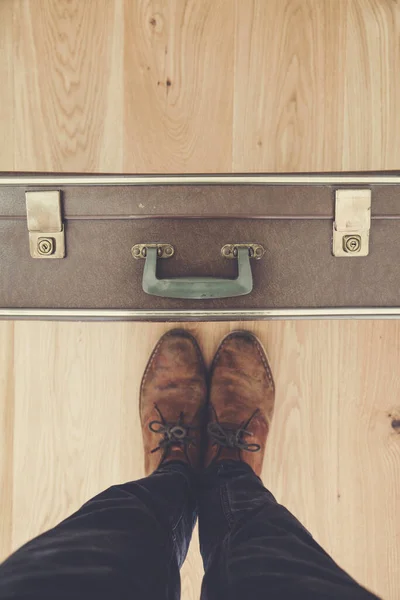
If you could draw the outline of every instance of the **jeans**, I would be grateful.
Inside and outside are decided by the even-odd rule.
[[[176,462],[167,463],[147,478],[109,488],[86,503],[75,513],[54,528],[29,542],[8,558],[0,567],[0,599],[27,599],[56,600],[69,599],[101,600],[105,599],[174,600],[180,597],[180,568],[184,562],[197,516],[199,520],[200,545],[205,572],[202,588],[202,600],[232,600],[319,599],[364,600],[377,598],[360,586],[333,561],[292,514],[278,503],[247,464],[232,461],[211,465],[203,474],[196,474],[189,466]]]

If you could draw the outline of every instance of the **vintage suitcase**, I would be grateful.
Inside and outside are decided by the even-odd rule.
[[[400,173],[383,172],[265,175],[67,175],[27,173],[0,173],[0,317],[7,318],[190,320],[313,317],[397,317],[400,313],[399,287],[400,279]]]

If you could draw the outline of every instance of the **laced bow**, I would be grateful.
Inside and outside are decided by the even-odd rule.
[[[245,440],[245,436],[251,436],[253,435],[247,428],[260,409],[256,409],[247,421],[242,423],[239,427],[233,427],[219,423],[214,407],[213,409],[215,422],[209,423],[207,428],[210,439],[211,438],[213,446],[237,449],[252,452],[258,452],[262,447],[256,443],[249,443]]]
[[[160,417],[160,420],[154,420],[149,423],[149,429],[153,432],[163,436],[158,446],[150,451],[154,453],[160,450],[164,451],[166,455],[168,451],[173,445],[179,445],[185,448],[196,445],[194,437],[190,435],[190,431],[197,428],[184,424],[184,413],[181,412],[177,423],[169,423],[167,422],[156,404],[154,406]]]

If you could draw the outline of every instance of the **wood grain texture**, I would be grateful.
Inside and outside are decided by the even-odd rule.
[[[0,79],[1,83],[0,110],[0,133],[1,137],[0,152],[0,169],[12,171],[14,168],[14,130],[15,102],[14,91],[13,62],[13,0],[2,0],[0,3]]]
[[[399,3],[386,0],[187,0],[1,0],[0,5],[0,74],[7,85],[2,87],[0,107],[1,132],[0,169],[61,171],[148,172],[279,171],[398,168],[399,120]],[[268,350],[277,386],[276,410],[263,476],[268,487],[306,526],[342,567],[387,600],[399,600],[400,522],[397,506],[400,495],[400,436],[393,424],[400,418],[398,365],[400,357],[400,325],[397,321],[210,323],[184,325],[197,335],[209,363],[222,335],[241,326],[255,331]],[[153,346],[170,324],[21,322],[0,324],[0,557],[65,517],[94,494],[115,483],[143,475],[137,400],[141,375]],[[182,572],[182,599],[198,599],[203,571],[196,538]]]
[[[107,0],[64,1],[54,0],[14,0],[14,44],[15,140],[16,170],[59,171],[73,172],[112,171],[121,170],[122,159],[123,103],[122,73],[123,41],[123,15],[120,2],[111,2]]]
[[[400,135],[400,121],[395,114],[400,101],[400,91],[395,74],[399,72],[400,54],[398,42],[400,11],[399,3],[383,0],[250,0],[242,2],[237,1],[235,72],[233,170],[238,171],[301,171],[398,169],[398,155],[395,151]]]
[[[288,508],[296,515],[337,562],[359,581],[385,598],[395,598],[399,595],[398,580],[400,574],[397,537],[400,531],[400,522],[395,507],[400,494],[400,479],[399,475],[400,447],[399,429],[393,426],[400,410],[399,395],[400,383],[396,373],[400,358],[400,324],[381,321],[359,321],[268,324],[268,337],[264,335],[265,323],[255,328],[269,350],[277,385],[276,414],[263,475],[264,482]]]
[[[12,549],[13,496],[14,465],[13,461],[14,435],[14,323],[2,322],[0,326],[0,562],[8,556]]]
[[[232,171],[232,119],[235,7],[231,0],[172,0],[168,1],[144,0],[133,2],[127,0],[125,4],[125,51],[124,55],[125,95],[125,143],[124,170],[139,172],[204,172]]]
[[[400,491],[399,465],[400,461],[400,405],[398,369],[400,362],[400,327],[376,322],[364,323],[352,323],[347,340],[347,350],[338,355],[340,365],[339,416],[339,449],[343,457],[338,466],[338,522],[348,522],[347,535],[336,541],[335,552],[340,552],[343,562],[354,565],[352,574],[362,581],[368,581],[372,588],[381,591],[383,598],[396,598],[399,594],[400,568],[399,553],[399,536],[400,530],[398,518],[392,523],[390,515],[395,515],[398,510]],[[370,561],[358,554],[357,547],[370,547],[373,539],[380,560]]]

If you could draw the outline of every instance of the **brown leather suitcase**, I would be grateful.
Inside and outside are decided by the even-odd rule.
[[[400,282],[400,174],[391,172],[264,175],[81,175],[0,173],[0,317],[16,318],[188,320],[355,316],[361,317],[398,316],[400,312],[399,288]]]

